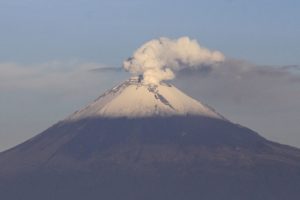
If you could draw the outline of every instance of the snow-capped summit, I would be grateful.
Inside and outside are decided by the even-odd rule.
[[[136,77],[133,77],[121,84],[106,92],[86,107],[76,112],[67,118],[67,120],[75,120],[93,117],[123,117],[134,118],[138,117],[161,116],[186,115],[198,115],[211,117],[215,118],[224,119],[223,117],[212,109],[198,101],[188,96],[172,85],[166,83],[152,84],[146,83],[141,75]]]

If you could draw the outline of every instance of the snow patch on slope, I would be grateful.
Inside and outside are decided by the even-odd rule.
[[[92,117],[123,117],[134,118],[139,117],[185,115],[199,115],[223,119],[223,117],[212,109],[205,105],[188,96],[173,86],[165,83],[153,84],[146,84],[143,80],[141,76],[137,77],[133,77],[122,84],[117,86],[103,94],[93,102],[83,109],[76,112],[67,118],[66,120],[77,120]]]

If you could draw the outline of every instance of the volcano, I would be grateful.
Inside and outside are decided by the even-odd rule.
[[[92,200],[96,199],[113,200],[239,200],[298,200],[300,196],[300,149],[280,144],[267,140],[254,131],[230,121],[210,107],[186,95],[175,87],[167,83],[149,84],[143,81],[143,76],[138,76],[130,79],[108,91],[86,107],[76,112],[29,140],[0,154],[0,199],[11,200],[29,199],[34,200]]]

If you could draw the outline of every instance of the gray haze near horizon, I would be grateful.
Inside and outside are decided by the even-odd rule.
[[[300,147],[299,123],[300,119],[300,106],[298,106],[300,99],[300,75],[299,66],[260,66],[240,60],[229,59],[219,66],[178,71],[176,79],[170,82],[189,95],[216,109],[220,113],[230,120],[255,130],[265,137],[274,141]],[[0,66],[3,84],[0,87],[2,95],[0,102],[1,115],[0,120],[0,151],[9,148],[39,133],[70,114],[86,105],[107,90],[130,77],[130,74],[124,71],[119,67],[110,67],[95,63],[82,63],[72,62],[66,63],[55,62],[45,64],[41,67],[33,66],[26,66],[27,70],[23,70],[24,66],[20,66],[16,64],[7,64],[6,71],[4,65]]]
[[[175,85],[195,98],[209,104],[230,120],[252,129],[269,139],[275,141],[295,146],[300,147],[300,108],[299,104],[300,100],[300,75],[299,66],[260,66],[247,62],[235,60],[229,60],[217,68],[210,71],[196,70],[182,72],[174,82]]]

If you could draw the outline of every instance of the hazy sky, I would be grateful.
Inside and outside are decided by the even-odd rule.
[[[268,138],[300,147],[300,77],[300,0],[247,0],[173,1],[110,0],[103,1],[99,0],[0,0],[0,151],[10,147],[38,133],[95,98],[107,89],[127,78],[130,75],[118,70],[110,70],[109,67],[120,67],[124,59],[130,56],[135,49],[148,40],[163,36],[173,38],[188,36],[198,40],[200,44],[208,48],[221,51],[229,60],[221,69],[213,72],[181,72],[175,81],[176,85],[195,98],[205,101],[231,120],[252,128]],[[92,70],[100,67],[103,70]]]

